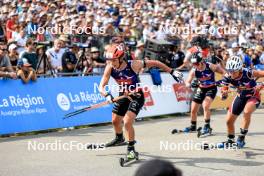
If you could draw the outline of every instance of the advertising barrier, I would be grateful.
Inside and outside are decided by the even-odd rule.
[[[71,77],[49,78],[41,78],[36,82],[31,82],[28,84],[24,84],[19,80],[0,80],[0,85],[1,89],[0,94],[0,134],[5,134],[26,132],[58,128],[71,127],[81,125],[93,124],[111,122],[111,115],[112,105],[106,105],[106,106],[79,114],[75,117],[63,120],[64,115],[68,113],[85,107],[89,105],[96,104],[105,100],[98,91],[98,87],[102,76],[90,76],[88,77]],[[190,95],[186,88],[180,84],[176,84],[173,78],[168,74],[162,72],[161,76],[163,83],[161,86],[153,86],[150,74],[146,74],[139,76],[143,86],[151,89],[144,91],[146,101],[143,109],[137,117],[144,117],[161,115],[189,111],[189,103]],[[110,79],[109,86],[116,85],[113,79]],[[164,91],[162,88],[169,89]],[[112,93],[117,96],[116,92]]]

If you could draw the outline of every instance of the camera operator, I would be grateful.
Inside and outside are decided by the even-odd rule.
[[[62,44],[61,40],[57,39],[54,42],[54,46],[46,51],[46,53],[48,60],[51,64],[52,69],[53,69],[58,72],[61,72],[62,70],[62,57],[64,53],[64,51],[65,50],[61,49]]]
[[[13,69],[9,59],[6,55],[6,51],[7,51],[6,45],[2,44],[0,44],[0,77],[10,78],[15,79],[17,78],[16,74]]]
[[[93,69],[93,73],[98,74],[102,74],[104,71],[104,67],[105,69],[106,64],[105,60],[100,57],[100,53],[98,48],[96,47],[92,47],[91,49],[92,61]]]
[[[70,50],[65,52],[62,57],[62,72],[67,73],[73,73],[77,62],[78,60],[76,56],[76,55],[73,50],[75,49],[71,48]],[[66,76],[68,76],[67,74]]]

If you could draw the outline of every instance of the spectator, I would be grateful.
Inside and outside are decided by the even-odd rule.
[[[52,69],[53,69],[58,72],[61,72],[62,70],[62,57],[65,51],[61,49],[61,44],[62,46],[61,40],[57,39],[54,42],[54,46],[46,51],[46,56],[47,54],[48,59],[51,64]]]
[[[17,62],[19,58],[19,57],[18,53],[16,49],[17,49],[17,45],[13,43],[9,45],[8,50],[9,51],[8,56],[12,66],[15,67],[17,66]]]
[[[67,51],[63,54],[62,59],[62,72],[66,73],[70,73],[74,72],[75,67],[77,62],[77,58],[75,54],[72,50],[72,49],[69,51]]]
[[[143,59],[144,53],[144,43],[142,41],[138,41],[137,44],[135,52],[135,57],[141,59]]]
[[[177,68],[182,65],[185,57],[185,54],[180,50],[179,46],[173,46],[172,51],[170,54],[169,59],[170,57],[169,66],[172,68]]]
[[[23,52],[25,51],[25,49],[27,38],[26,34],[24,30],[23,26],[20,26],[19,33],[14,39],[14,41],[18,42],[17,43],[17,47],[18,45],[17,51],[19,55]]]
[[[148,161],[140,166],[137,170],[134,176],[182,176],[182,173],[180,169],[174,167],[172,163],[168,161],[158,159],[155,159]]]
[[[15,79],[17,78],[16,74],[13,69],[9,59],[6,55],[6,51],[7,49],[5,45],[1,44],[0,45],[0,77],[10,78]]]
[[[6,36],[8,42],[12,37],[12,32],[16,31],[15,30],[15,26],[17,23],[18,18],[18,14],[13,12],[11,14],[10,12],[9,19],[8,21],[7,19],[6,28]]]
[[[37,80],[37,78],[35,70],[33,69],[31,64],[29,64],[28,60],[25,58],[23,58],[19,60],[18,63],[17,68],[18,66],[17,75],[25,84],[29,82],[30,80],[35,81]]]
[[[3,22],[3,21],[4,20],[0,19],[0,42],[5,42],[5,32],[3,24],[4,26]]]
[[[27,38],[26,45],[26,50],[22,53],[21,53],[19,58],[26,58],[27,60],[34,70],[37,70],[38,57],[35,51],[35,49],[36,49],[33,41],[30,37],[28,40]]]
[[[255,56],[258,63],[255,65],[255,68],[259,70],[264,70],[264,61],[263,56],[264,58],[263,54],[264,56],[263,47],[261,45],[257,45],[255,49]]]
[[[104,70],[104,68],[106,64],[105,60],[100,57],[100,53],[98,48],[96,47],[92,47],[91,49],[92,61],[93,69],[93,73],[98,74],[102,74]]]

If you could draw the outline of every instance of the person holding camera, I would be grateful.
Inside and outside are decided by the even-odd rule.
[[[74,52],[73,53],[71,49],[70,51],[67,51],[63,54],[62,59],[62,72],[66,73],[70,73],[74,72],[75,67],[78,60]]]

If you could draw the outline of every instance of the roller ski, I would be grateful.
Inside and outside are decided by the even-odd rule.
[[[111,147],[122,146],[127,145],[127,143],[123,137],[121,138],[115,137],[117,138],[115,138],[111,141],[107,143],[97,144],[91,144],[87,146],[87,149],[93,150],[92,149],[96,150],[97,149],[101,149]]]
[[[193,133],[197,131],[195,127],[189,126],[191,127],[187,127],[182,130],[174,129],[171,131],[171,134],[182,133]]]
[[[139,160],[139,156],[138,152],[137,152],[133,150],[129,151],[128,151],[127,155],[123,158],[123,157],[119,159],[120,166],[123,167],[126,165],[124,164],[131,163],[132,161],[136,161]]]
[[[208,136],[212,134],[212,128],[207,126],[202,127],[204,128],[200,127],[198,128],[197,131],[197,137],[200,138],[198,137]]]
[[[239,148],[237,143],[235,141],[228,139],[227,141],[219,143],[214,144],[204,143],[203,143],[201,148],[204,150],[221,149],[219,150],[223,149],[221,150],[226,149],[232,149],[234,150]]]

